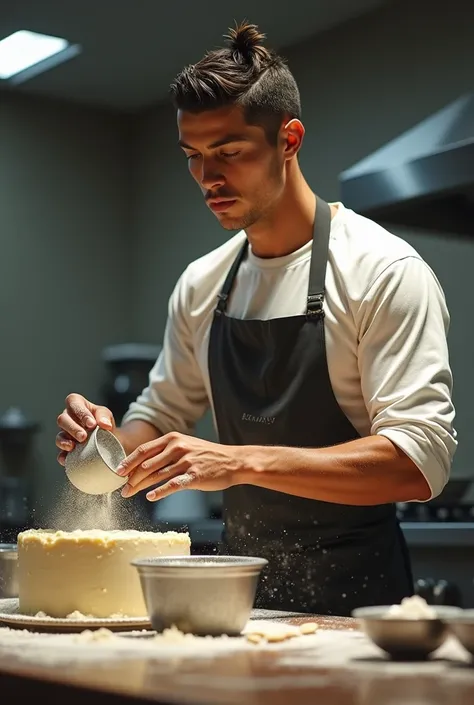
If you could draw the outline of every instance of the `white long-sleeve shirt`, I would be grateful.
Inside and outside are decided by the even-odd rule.
[[[457,442],[453,421],[455,413],[452,401],[452,380],[447,343],[449,315],[442,288],[430,267],[408,243],[380,226],[337,203],[338,210],[331,225],[324,308],[326,345],[329,375],[335,396],[341,408],[360,435],[380,434],[386,436],[409,456],[423,473],[431,489],[432,497],[439,494],[448,480]],[[173,430],[192,435],[196,423],[213,403],[208,368],[208,342],[216,299],[229,269],[244,241],[245,233],[241,231],[218,248],[190,264],[179,279],[171,297],[162,353],[151,371],[148,386],[131,406],[123,421],[141,419],[152,423],[164,434]],[[264,319],[300,315],[305,312],[312,242],[287,256],[268,259],[257,258],[250,249],[239,269],[227,309],[228,316],[244,319]]]

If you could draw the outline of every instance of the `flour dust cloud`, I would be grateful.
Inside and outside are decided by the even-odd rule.
[[[47,524],[46,528],[66,531],[98,529],[100,530],[131,529],[143,530],[146,520],[142,510],[130,501],[121,497],[120,491],[103,495],[90,495],[77,490],[71,483],[67,483],[58,494],[54,505],[47,515]]]

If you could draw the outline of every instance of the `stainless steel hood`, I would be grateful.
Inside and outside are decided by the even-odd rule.
[[[341,198],[346,206],[379,221],[418,227],[444,232],[474,235],[474,94],[468,94],[455,101],[387,144],[352,167],[340,174]]]

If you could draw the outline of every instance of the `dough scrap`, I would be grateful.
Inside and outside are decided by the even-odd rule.
[[[249,642],[257,644],[262,642],[271,643],[277,643],[298,637],[313,634],[317,631],[318,627],[317,623],[313,622],[307,622],[298,626],[286,624],[266,622],[257,622],[255,623],[250,623],[247,628],[243,632]]]
[[[306,622],[308,623],[304,623],[299,627],[301,635],[307,635],[315,633],[318,629],[319,628],[317,623],[315,622]]]

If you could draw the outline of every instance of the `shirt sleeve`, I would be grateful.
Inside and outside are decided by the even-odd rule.
[[[149,375],[149,384],[132,404],[123,419],[123,423],[133,420],[144,420],[154,425],[163,435],[174,430],[189,435],[194,434],[197,421],[203,416],[209,405],[204,382],[194,351],[193,338],[189,323],[189,315],[188,291],[185,272],[179,280],[169,301],[167,321],[162,350]]]
[[[456,432],[453,426],[455,412],[452,400],[452,374],[449,361],[447,338],[450,318],[443,291],[433,272],[422,259],[411,256],[392,263],[380,274],[362,299],[357,318],[359,337],[359,364],[362,392],[371,421],[371,433],[386,436],[409,456],[424,475],[431,490],[431,498],[439,495],[449,478],[452,461],[457,445]]]

